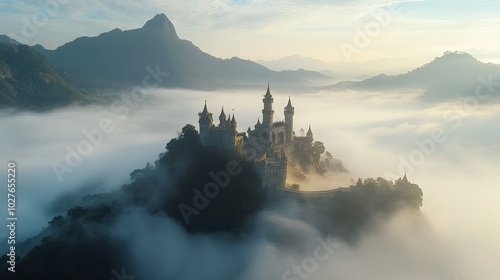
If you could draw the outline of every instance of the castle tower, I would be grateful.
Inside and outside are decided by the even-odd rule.
[[[233,115],[231,120],[230,123],[230,127],[233,131],[237,131],[237,123],[235,119],[235,115],[233,110]]]
[[[311,125],[309,125],[309,128],[307,132],[306,137],[312,140],[313,138],[313,134],[311,129]]]
[[[293,141],[293,124],[294,108],[291,103],[291,100],[289,96],[289,100],[287,105],[284,109],[285,121],[285,143],[289,143]]]
[[[220,127],[224,127],[226,123],[226,116],[224,110],[224,109],[222,106],[221,112],[219,116],[219,125]]]
[[[286,186],[287,174],[287,170],[288,160],[284,151],[282,151],[282,154],[280,168],[280,183],[279,185],[281,188],[285,188]]]
[[[273,102],[274,100],[270,92],[269,86],[269,82],[268,84],[267,91],[264,97],[263,101],[264,105],[264,109],[262,110],[263,116],[263,121],[262,123],[263,127],[266,131],[266,136],[268,139],[270,143],[271,141],[271,128],[273,121],[274,110],[272,108]]]
[[[202,112],[198,114],[199,116],[199,123],[200,139],[203,145],[207,145],[209,143],[210,139],[210,130],[213,125],[213,117],[212,113],[209,113],[207,109],[206,102],[205,100],[205,103],[204,108]]]

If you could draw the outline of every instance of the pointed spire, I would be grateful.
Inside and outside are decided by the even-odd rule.
[[[286,105],[285,109],[293,109],[293,107],[291,103],[291,99],[289,95],[289,98],[287,106]]]
[[[208,114],[207,106],[206,103],[206,99],[205,102],[204,108],[202,112],[202,114]]]
[[[313,136],[313,134],[311,129],[311,125],[309,125],[309,128],[306,135],[307,137],[312,138]]]
[[[224,119],[224,121],[226,117],[223,106],[222,105],[222,109],[220,114],[219,119]]]
[[[213,114],[209,112],[207,108],[206,99],[205,102],[204,107],[202,112],[198,114],[199,116],[199,120],[200,124],[202,123],[211,125],[213,121],[212,115]]]
[[[402,180],[403,180],[403,183],[408,183],[408,181],[407,176],[405,171],[405,174]]]
[[[356,186],[363,186],[363,183],[360,177],[359,177],[356,183]]]
[[[260,122],[260,118],[258,118],[257,126],[258,125],[262,124]]]
[[[265,95],[265,97],[272,97],[271,93],[270,92],[270,88],[269,83],[268,81],[267,91]]]
[[[231,123],[236,123],[234,111],[234,108],[233,111],[233,115],[231,121]]]
[[[287,107],[292,107],[291,101],[291,97],[289,95],[289,99],[288,102]]]

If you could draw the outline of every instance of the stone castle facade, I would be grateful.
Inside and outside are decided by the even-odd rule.
[[[237,131],[237,124],[234,113],[226,117],[223,107],[219,116],[219,125],[214,125],[213,114],[209,112],[205,103],[203,110],[199,115],[199,128],[201,141],[203,145],[217,147],[230,150],[236,148],[242,148],[254,163],[263,183],[263,188],[286,188],[288,158],[295,153],[310,153],[314,139],[310,126],[306,136],[296,136],[293,130],[293,120],[295,111],[290,98],[287,105],[284,109],[285,121],[278,122],[274,122],[273,98],[268,85],[267,90],[263,100],[262,123],[259,118],[253,129],[249,127],[246,133]]]

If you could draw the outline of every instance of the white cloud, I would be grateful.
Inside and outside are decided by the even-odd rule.
[[[18,230],[19,239],[33,235],[55,215],[53,204],[61,196],[81,191],[85,185],[106,189],[115,188],[126,182],[131,171],[153,161],[179,129],[187,123],[195,124],[205,99],[211,111],[217,114],[222,105],[235,110],[240,131],[255,123],[262,106],[261,97],[265,89],[261,91],[199,92],[172,90],[153,90],[144,103],[134,108],[125,121],[106,107],[72,107],[41,114],[12,112],[4,110],[0,112],[0,131],[5,132],[0,141],[0,153],[4,159],[16,159],[19,167],[19,216],[23,221]],[[444,279],[454,273],[468,275],[470,279],[492,279],[500,272],[496,263],[500,249],[497,238],[500,233],[497,200],[500,194],[496,184],[500,179],[497,171],[500,155],[498,104],[483,105],[467,118],[459,129],[450,132],[448,140],[440,145],[410,177],[411,181],[420,185],[424,192],[424,211],[432,229],[417,232],[407,216],[399,217],[380,227],[379,231],[368,235],[354,248],[344,244],[325,265],[320,266],[311,279],[329,279],[325,275],[335,275],[339,278],[365,279],[367,273],[380,279],[398,279],[422,276],[414,279]],[[294,264],[300,264],[314,248],[317,229],[297,217],[303,208],[291,205],[285,209],[263,213],[258,222],[258,228],[242,242],[227,243],[221,236],[187,236],[170,220],[158,218],[146,218],[140,213],[123,219],[129,230],[130,221],[142,226],[155,226],[156,231],[145,231],[138,226],[125,233],[135,236],[131,247],[136,252],[137,264],[161,275],[183,270],[189,271],[181,275],[189,280],[197,272],[216,275],[239,271],[244,279],[269,279],[274,276],[279,277]],[[427,127],[433,127],[448,105],[422,103],[407,94],[404,98],[385,93],[327,92],[311,93],[292,96],[292,102],[295,107],[295,131],[312,123],[315,139],[324,142],[327,149],[343,161],[353,177],[383,176],[386,171],[397,172],[398,155],[408,155],[415,147],[413,141],[427,135]],[[83,138],[81,129],[94,129],[103,118],[110,118],[116,127],[71,173],[65,174],[62,184],[58,181],[51,167],[53,161],[64,161],[67,154],[66,145],[75,147]],[[288,92],[273,90],[277,119],[288,98]],[[172,266],[148,264],[141,261],[148,254],[147,261],[169,259]],[[292,245],[280,243],[284,234],[298,240]],[[158,246],[153,242],[166,236],[167,240]],[[228,262],[234,265],[235,271],[226,271]],[[0,181],[5,181],[5,173],[0,173]],[[7,197],[2,187],[0,197]],[[395,130],[385,131],[388,126]]]

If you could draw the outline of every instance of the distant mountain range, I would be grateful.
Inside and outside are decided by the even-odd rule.
[[[481,85],[486,89],[488,83],[490,87],[496,87],[491,94],[494,97],[500,97],[500,64],[484,63],[478,60],[468,53],[456,52],[447,52],[441,57],[437,57],[432,61],[416,69],[403,74],[395,75],[388,75],[382,74],[360,81],[348,81],[340,82],[330,86],[322,87],[320,89],[337,89],[346,88],[360,90],[389,90],[412,89],[421,89],[425,90],[424,98],[430,100],[439,100],[448,99],[456,97],[473,96],[476,94],[476,89]]]
[[[327,76],[333,77],[337,80],[360,80],[382,73],[396,74],[408,70],[408,63],[402,63],[401,60],[392,59],[372,60],[361,63],[349,62],[330,63],[320,60],[302,56],[297,54],[291,56],[287,56],[280,59],[268,61],[260,60],[256,61],[260,64],[272,70],[278,71],[287,70],[307,69],[313,71],[317,71]]]
[[[200,89],[211,89],[223,87],[232,87],[264,85],[268,82],[275,84],[300,85],[311,86],[313,81],[332,79],[317,72],[307,71],[285,71],[279,72],[270,70],[263,66],[251,61],[234,57],[230,59],[222,59],[214,57],[202,51],[194,45],[190,41],[179,39],[174,26],[164,14],[158,14],[141,28],[127,31],[116,29],[95,37],[81,37],[54,50],[47,50],[38,45],[33,48],[44,55],[52,64],[85,78],[112,82],[120,84],[131,85],[142,84],[145,76],[152,75],[150,71],[158,72],[161,77],[151,82],[163,87],[176,87]]]
[[[51,108],[76,102],[85,103],[94,101],[111,92],[123,91],[129,86],[144,85],[209,90],[223,88],[236,88],[261,87],[270,81],[275,87],[298,92],[313,87],[330,90],[346,88],[361,90],[397,90],[403,88],[417,88],[426,90],[425,97],[438,100],[474,94],[475,89],[482,80],[500,81],[500,65],[480,62],[468,53],[448,53],[423,66],[404,74],[394,75],[379,74],[372,77],[366,76],[333,84],[334,80],[340,81],[346,73],[361,73],[347,67],[320,72],[305,70],[298,66],[305,65],[318,69],[334,65],[296,55],[265,64],[271,67],[282,65],[293,66],[291,70],[273,71],[257,63],[235,57],[228,59],[217,58],[202,51],[189,41],[180,39],[174,26],[164,14],[158,14],[141,28],[127,31],[116,29],[95,37],[81,37],[54,50],[48,50],[39,44],[29,48],[4,35],[0,35],[0,106],[13,106],[36,109]],[[377,68],[383,61],[362,63],[371,70],[367,72],[382,71]]]

